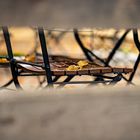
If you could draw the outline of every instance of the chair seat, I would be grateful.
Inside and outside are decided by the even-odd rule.
[[[67,70],[64,68],[51,68],[52,75],[55,76],[61,76],[76,75],[93,75],[100,74],[115,73],[126,73],[124,74],[130,73],[134,70],[130,68],[126,68],[110,67],[102,67],[96,66],[98,67],[90,68],[85,68],[77,70]],[[26,64],[18,64],[19,68],[23,70],[26,73],[32,73],[45,74],[45,70],[43,68],[35,66],[33,66]]]
[[[85,67],[81,69],[75,70],[68,70],[66,69],[68,66],[77,64],[77,62],[81,60],[86,60],[84,59],[71,58],[64,56],[56,56],[51,55],[53,56],[49,56],[50,65],[51,67],[51,71],[53,76],[57,76],[74,75],[94,75],[99,74],[116,73],[126,73],[124,74],[130,73],[134,70],[130,68],[108,67],[101,66],[95,59],[95,62],[89,62],[89,64]],[[38,66],[33,66],[29,64],[27,64],[17,63],[18,67],[24,71],[26,73],[30,73],[45,74],[45,70],[42,68]],[[8,65],[9,67],[9,62],[8,61],[4,63],[0,63],[3,65],[1,66]],[[40,61],[39,64],[43,64],[44,63]]]

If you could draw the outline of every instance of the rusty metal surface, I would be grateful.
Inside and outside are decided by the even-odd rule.
[[[72,27],[117,27],[138,27],[140,22],[139,14],[140,10],[140,1],[138,0],[107,0],[109,1],[103,0],[58,0],[26,0],[22,1],[16,0],[8,0],[4,1],[0,1],[0,25],[29,26],[44,26],[49,28],[54,27],[59,27],[63,28]]]

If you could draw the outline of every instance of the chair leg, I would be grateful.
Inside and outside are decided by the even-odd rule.
[[[10,61],[10,66],[13,79],[15,86],[17,89],[22,89],[18,80],[18,72],[15,64],[13,63],[15,62],[13,58],[13,54],[11,44],[10,37],[8,29],[8,27],[2,27],[4,37],[7,49],[8,55],[8,57]]]
[[[134,65],[134,70],[131,74],[129,78],[128,83],[130,83],[133,79],[137,69],[140,62],[140,44],[138,36],[138,32],[137,29],[133,29],[133,34],[134,42],[139,52],[139,54],[136,61]]]
[[[48,84],[47,88],[49,85],[49,87],[53,87],[52,75],[50,67],[49,58],[47,48],[46,41],[45,37],[44,30],[43,28],[38,28],[39,37],[40,41],[41,47],[43,58],[44,63],[45,67],[45,71]]]
[[[22,88],[19,82],[18,77],[18,70],[15,64],[11,63],[10,66],[11,64],[11,70],[13,77],[13,81],[14,83],[16,88],[18,89],[22,89]]]

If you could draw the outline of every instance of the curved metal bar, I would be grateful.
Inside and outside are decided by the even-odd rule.
[[[77,42],[81,48],[85,55],[89,61],[93,62],[93,60],[91,56],[89,55],[91,55],[100,61],[104,64],[105,64],[104,60],[99,57],[96,55],[91,51],[84,46],[81,40],[77,29],[72,30],[74,31],[74,36]]]
[[[113,78],[113,80],[108,84],[110,85],[114,85],[120,81],[121,81],[122,77],[122,74],[119,74]]]
[[[15,91],[14,89],[10,89],[6,87],[0,87],[0,90],[2,90],[5,89],[3,90]]]
[[[12,84],[12,82],[14,82],[13,78],[11,79],[5,84],[0,87],[1,88],[5,88]],[[24,70],[21,70],[17,73],[21,74],[23,71]]]
[[[12,85],[13,79],[12,79],[5,84],[0,87],[0,88],[4,88],[10,85],[11,83]]]
[[[63,84],[61,84],[56,88],[60,88],[61,86],[61,88],[65,86],[66,84],[64,83],[69,82],[71,81],[69,80],[71,80],[76,76],[71,75],[73,76],[67,76],[67,78],[61,83]]]
[[[4,37],[7,49],[8,55],[10,62],[10,66],[13,79],[15,86],[17,89],[22,89],[18,80],[18,74],[16,73],[18,73],[16,65],[14,64],[12,60],[13,60],[13,54],[11,45],[9,31],[8,32],[8,27],[2,27]]]
[[[78,30],[76,29],[74,29],[74,36],[77,42],[81,48],[83,52],[89,61],[93,62],[93,59],[92,58],[88,53],[80,39],[78,32]]]
[[[57,35],[56,35],[52,33],[54,31],[49,31],[47,35],[48,35],[52,38],[57,42],[61,41],[59,40],[62,39],[62,37],[69,31],[67,30],[63,32],[61,32]]]
[[[139,51],[139,54],[136,61],[134,65],[134,69],[130,76],[128,81],[131,82],[133,79],[139,64],[140,60],[140,43],[138,37],[138,33],[137,29],[133,29],[133,34],[134,42],[136,46]]]
[[[139,54],[136,61],[133,69],[134,69],[130,76],[128,81],[131,82],[133,79],[139,64],[140,60],[140,54]]]
[[[134,42],[136,46],[140,53],[140,44],[138,36],[138,32],[137,29],[133,29],[133,34]]]
[[[118,41],[112,51],[109,55],[106,61],[105,66],[109,66],[109,64],[116,52],[119,48],[123,42],[127,34],[129,33],[131,29],[127,29],[125,33],[123,35]]]

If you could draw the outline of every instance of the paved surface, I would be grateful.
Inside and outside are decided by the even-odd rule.
[[[42,140],[46,139],[53,140],[59,140],[57,139],[66,140],[94,140],[140,140],[140,112],[139,114],[140,107],[140,100],[139,87],[128,87],[121,89],[108,87],[99,89],[95,88],[83,90],[78,89],[72,90],[53,90],[39,91],[35,93],[31,93],[27,92],[23,93],[19,92],[18,93],[12,92],[4,92],[0,94],[0,139],[3,140]]]
[[[26,0],[22,1],[16,0],[8,0],[4,1],[0,0],[0,24],[3,25],[18,25],[23,26],[27,25],[38,26],[53,27],[62,27],[60,28],[69,27],[121,27],[119,28],[126,27],[139,27],[140,21],[139,15],[140,9],[140,1],[138,0],[107,0],[109,1],[103,0],[58,0]]]

